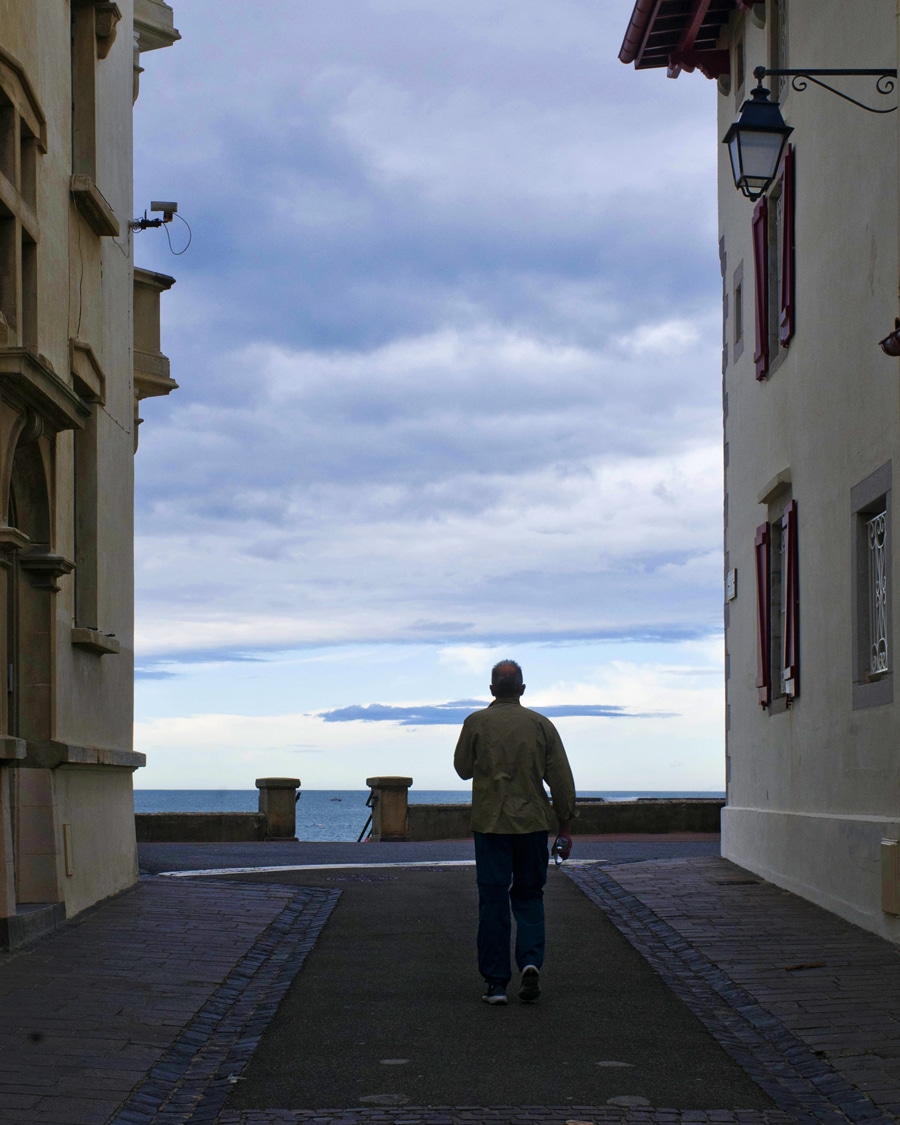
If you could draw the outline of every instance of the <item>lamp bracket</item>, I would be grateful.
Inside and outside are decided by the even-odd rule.
[[[770,69],[761,66],[754,68],[754,75],[759,83],[767,76],[787,77],[791,78],[791,87],[797,91],[804,91],[810,82],[871,113],[884,114],[895,112],[898,107],[880,108],[863,103],[823,81],[821,77],[871,77],[876,79],[875,90],[879,95],[887,96],[895,90],[898,70],[894,68],[860,69]]]

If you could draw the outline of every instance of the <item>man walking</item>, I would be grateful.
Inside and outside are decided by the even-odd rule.
[[[454,767],[461,779],[472,779],[472,817],[479,895],[478,964],[487,987],[482,999],[493,1006],[507,1004],[506,988],[511,978],[510,951],[511,922],[510,905],[516,921],[515,960],[521,974],[519,999],[533,1004],[540,996],[540,970],[544,961],[545,937],[543,891],[547,876],[549,831],[552,822],[551,807],[542,783],[548,782],[559,827],[554,852],[566,859],[571,851],[570,821],[575,814],[575,787],[571,771],[558,731],[546,717],[519,704],[525,688],[520,665],[505,659],[493,668],[490,689],[494,701],[465,719],[455,752]]]

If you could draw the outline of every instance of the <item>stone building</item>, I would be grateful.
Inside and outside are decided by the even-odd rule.
[[[132,883],[136,877],[132,776],[144,757],[132,751],[133,687],[133,467],[139,399],[174,388],[159,342],[159,298],[174,279],[133,268],[132,105],[138,91],[141,54],[177,41],[171,8],[160,0],[0,0],[0,613],[0,660],[4,688],[0,693],[0,942],[12,945]]]
[[[727,145],[719,145],[719,220],[724,319],[723,353],[727,805],[722,818],[722,852],[741,865],[879,934],[900,942],[900,702],[892,687],[900,634],[894,627],[899,560],[893,557],[893,465],[900,467],[900,408],[897,364],[878,345],[893,329],[898,299],[898,133],[900,113],[870,113],[810,80],[770,74],[763,80],[792,130],[770,185],[755,199],[737,191]],[[756,85],[753,70],[896,69],[899,10],[894,0],[849,4],[840,0],[637,0],[619,58],[639,69],[665,67],[670,77],[695,70],[711,80],[710,96],[718,98],[718,136],[723,139]],[[821,76],[817,79],[880,111],[897,106],[897,93],[881,94],[875,76]]]

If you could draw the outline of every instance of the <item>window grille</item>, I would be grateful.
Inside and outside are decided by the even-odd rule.
[[[869,675],[879,675],[889,670],[889,661],[887,631],[887,559],[886,546],[887,512],[883,511],[866,521],[867,537],[869,600]]]
[[[799,579],[797,517],[797,503],[792,499],[785,508],[780,522],[781,534],[781,615],[781,686],[788,703],[799,695],[800,650],[799,629]]]
[[[788,708],[799,695],[800,682],[799,581],[797,503],[793,498],[784,507],[780,518],[757,528],[755,542],[757,593],[757,686],[761,707],[768,708],[776,699],[782,699]]]

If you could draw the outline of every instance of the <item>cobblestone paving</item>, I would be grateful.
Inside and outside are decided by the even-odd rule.
[[[109,1120],[124,1123],[180,1121],[219,1094],[223,1071],[243,1066],[278,1003],[277,987],[289,982],[318,933],[339,891],[233,883],[144,881],[125,893],[86,912],[70,925],[30,947],[0,957],[0,1122],[4,1125],[102,1125]],[[169,1116],[168,1102],[178,1109],[178,1116]]]
[[[176,1125],[215,1121],[231,1089],[316,940],[341,892],[303,887],[293,891],[283,909],[229,973],[128,1100],[109,1118],[109,1125]],[[249,891],[270,889],[241,883]],[[231,891],[237,884],[222,884]]]
[[[517,1107],[397,1107],[392,1109],[225,1111],[218,1125],[509,1125],[785,1125],[789,1123],[888,1123],[900,1120],[900,950],[715,857],[606,866],[568,866],[568,874],[608,916],[737,1061],[774,1098],[778,1111],[687,1111],[645,1106]]]
[[[718,1041],[792,1119],[828,1122],[896,1122],[900,1111],[900,951],[895,947],[717,857],[610,867],[571,867],[568,872],[715,1035]]]
[[[217,1120],[217,1125],[793,1125],[798,1119],[782,1112],[738,1111],[682,1111],[671,1109],[641,1109],[570,1105],[566,1107],[441,1107],[411,1108],[407,1111],[357,1109],[345,1111],[325,1110],[297,1111],[281,1110],[224,1112]]]
[[[223,1110],[224,1102],[339,897],[339,890],[204,879],[142,882],[136,889],[87,912],[70,926],[28,949],[0,958],[0,1123],[6,1125],[423,1125],[848,1125],[900,1122],[900,949],[750,875],[716,856],[566,868],[571,878],[607,915],[747,1072],[771,1095],[778,1109],[767,1111],[679,1111],[623,1099],[608,1105],[454,1107],[375,1104],[338,1110]]]

